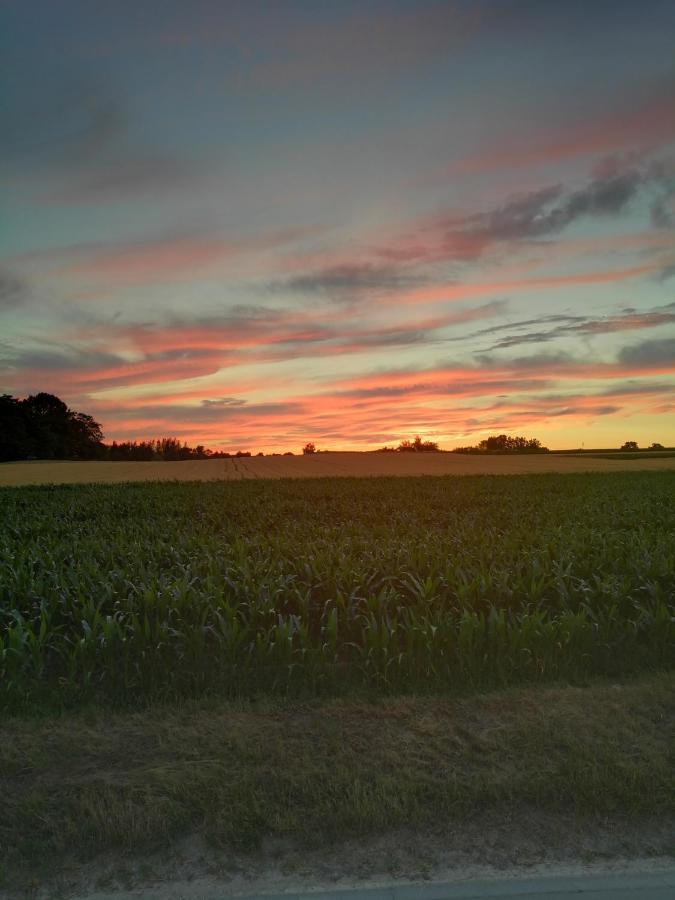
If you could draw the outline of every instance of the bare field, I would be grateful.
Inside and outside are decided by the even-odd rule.
[[[328,452],[304,456],[276,456],[168,462],[27,461],[0,464],[0,486],[12,486],[54,483],[114,483],[144,481],[193,481],[294,478],[500,474],[600,472],[647,470],[675,470],[675,457],[616,459],[553,455],[472,456],[447,453],[413,454],[389,454],[358,452]]]

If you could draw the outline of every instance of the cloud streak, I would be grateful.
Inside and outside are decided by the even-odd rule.
[[[439,172],[435,178],[446,178],[479,173],[492,170],[517,169],[544,164],[548,165],[579,157],[588,157],[635,148],[656,148],[666,145],[675,139],[675,123],[672,116],[672,109],[675,102],[675,88],[667,86],[654,92],[652,97],[642,99],[639,105],[591,119],[584,119],[564,129],[527,134],[526,140],[514,141],[511,136],[499,146],[486,151],[479,150],[473,154],[452,164]]]

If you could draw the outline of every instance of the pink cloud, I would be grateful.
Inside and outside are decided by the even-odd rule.
[[[290,245],[307,235],[307,228],[291,228],[252,236],[231,239],[196,234],[117,243],[85,243],[18,255],[13,258],[13,262],[52,266],[48,276],[95,276],[115,285],[162,283],[189,280],[205,270],[215,273],[223,262],[230,263]]]
[[[654,99],[638,108],[591,121],[587,120],[564,130],[528,135],[526,141],[513,141],[482,152],[478,152],[447,167],[434,177],[439,178],[509,168],[520,168],[542,164],[549,164],[576,157],[613,153],[632,148],[651,150],[675,140],[675,117],[672,113],[675,97],[670,91],[667,96]]]
[[[542,276],[530,279],[519,279],[510,281],[467,283],[453,283],[419,288],[381,301],[389,304],[393,302],[399,305],[413,305],[453,300],[466,300],[481,296],[507,293],[513,291],[546,288],[564,288],[572,285],[612,283],[627,280],[658,271],[660,267],[654,263],[620,269],[602,270],[568,275],[552,276]]]

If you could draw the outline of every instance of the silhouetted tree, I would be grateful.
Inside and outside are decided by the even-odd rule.
[[[71,455],[68,451],[68,406],[57,397],[48,393],[42,392],[24,399],[21,403],[26,415],[29,437],[35,450],[35,455],[40,458],[67,458]]]
[[[302,449],[302,453],[305,455],[313,454],[316,453],[316,447],[314,443],[308,442]]]
[[[661,443],[655,442],[651,444],[649,449],[654,450],[662,450],[665,448],[664,447]]]
[[[103,436],[100,425],[89,415],[82,413],[75,412],[70,414],[69,419],[68,437],[69,441],[69,455],[74,458],[89,459],[101,457],[103,450]]]
[[[0,398],[0,459],[50,458],[85,459],[100,457],[104,452],[100,425],[91,416],[71,410],[57,396],[41,391],[20,401],[6,394]]]
[[[0,398],[0,461],[5,461],[25,458],[34,454],[34,446],[32,440],[29,436],[25,411],[19,400],[7,394],[3,394]]]
[[[433,452],[439,450],[438,443],[431,441],[422,441],[421,437],[418,434],[413,441],[407,440],[403,440],[399,445],[397,449],[400,452]]]
[[[621,446],[620,450],[631,451],[635,451],[639,450],[638,443],[634,441],[627,441]]]
[[[472,446],[455,448],[452,452],[459,453],[544,453],[549,452],[548,448],[541,445],[538,439],[528,439],[524,437],[511,437],[502,433],[502,435],[492,436],[480,441],[478,445]]]

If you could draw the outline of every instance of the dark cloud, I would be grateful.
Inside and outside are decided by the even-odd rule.
[[[27,285],[23,280],[7,270],[0,269],[0,311],[12,309],[22,305],[29,296],[29,291]]]
[[[124,408],[121,413],[125,419],[160,420],[174,420],[177,426],[182,422],[199,423],[213,423],[234,418],[256,418],[283,414],[296,415],[304,412],[302,404],[294,402],[281,402],[277,403],[244,404],[235,406],[212,404],[193,406],[184,404],[144,405],[142,407]]]
[[[377,256],[401,265],[437,261],[473,262],[502,243],[542,241],[552,238],[577,221],[589,217],[615,217],[621,215],[642,191],[661,191],[660,195],[652,203],[652,216],[658,227],[668,227],[673,221],[667,204],[673,192],[673,161],[668,159],[641,164],[635,155],[623,159],[613,158],[605,160],[594,168],[592,178],[581,188],[570,190],[557,183],[510,197],[500,206],[485,212],[473,213],[462,216],[443,215],[394,241],[391,245],[378,248]]]
[[[48,372],[59,372],[76,371],[121,365],[125,363],[121,357],[106,352],[86,351],[79,349],[67,348],[63,351],[41,350],[33,350],[10,352],[5,356],[0,358],[0,368],[9,369],[33,369]]]
[[[498,209],[486,214],[474,216],[466,220],[462,229],[466,233],[483,240],[487,245],[497,241],[507,241],[542,238],[559,232],[580,217],[614,215],[620,214],[636,195],[645,177],[640,171],[634,170],[620,174],[592,180],[585,187],[564,196],[560,185],[553,185],[527,194],[514,197]]]
[[[625,309],[614,315],[598,317],[566,315],[544,316],[512,323],[497,325],[474,332],[470,338],[480,337],[509,330],[518,332],[525,328],[530,329],[525,333],[511,334],[498,340],[490,349],[495,350],[530,343],[542,343],[569,336],[585,336],[658,327],[675,322],[675,302],[643,312],[639,312],[633,308]],[[542,330],[541,326],[550,326]]]
[[[149,362],[161,362],[185,360],[198,360],[201,358],[211,358],[213,355],[213,348],[190,347],[180,348],[174,348],[146,354],[143,360]]]
[[[664,393],[666,394],[675,392],[675,384],[667,382],[661,382],[647,381],[643,383],[637,383],[632,380],[627,382],[620,382],[602,391],[602,396],[627,395],[637,395],[659,393]]]
[[[418,274],[407,273],[399,266],[385,265],[365,264],[347,264],[325,268],[309,274],[299,276],[280,283],[276,283],[272,286],[285,291],[309,294],[321,294],[342,300],[351,299],[364,293],[406,289],[425,283],[427,278]]]
[[[584,215],[615,215],[621,212],[633,198],[644,180],[644,176],[638,171],[631,171],[618,175],[593,181],[583,189],[573,192],[557,214],[562,218],[563,226]],[[554,217],[552,224],[555,228],[559,227]]]
[[[545,388],[550,382],[545,379],[520,379],[516,376],[501,381],[489,380],[480,382],[480,370],[476,369],[476,376],[469,380],[449,380],[444,384],[422,381],[410,384],[391,386],[380,386],[369,388],[357,388],[336,392],[333,396],[360,398],[359,399],[400,397],[409,395],[422,394],[432,391],[436,393],[445,393],[450,397],[455,396],[462,397],[468,394],[475,394],[479,393],[494,394],[505,391],[516,392],[539,390]]]
[[[570,406],[559,409],[550,410],[543,413],[545,416],[556,417],[571,415],[596,415],[601,416],[610,415],[621,411],[621,407],[613,405],[600,405],[592,407],[578,406]],[[538,411],[534,411],[535,416]]]
[[[545,213],[551,203],[560,197],[563,188],[559,185],[553,185],[527,194],[515,196],[501,207],[486,214],[478,214],[467,218],[463,224],[462,230],[490,241],[512,240],[527,237],[533,237],[548,233],[552,230],[552,222],[558,215],[556,211]]]
[[[474,358],[480,367],[491,368],[508,366],[517,370],[534,370],[545,369],[554,366],[574,364],[576,360],[569,354],[563,352],[551,353],[542,352],[537,354],[513,358],[506,361],[490,354],[476,354]]]
[[[665,194],[653,201],[651,208],[651,217],[653,226],[660,229],[667,229],[672,228],[675,223],[673,216],[668,207],[668,201],[672,195]]]
[[[505,331],[520,330],[534,326],[540,327],[545,324],[551,324],[556,325],[561,324],[566,325],[574,323],[586,321],[586,317],[562,314],[560,315],[552,315],[539,317],[496,325],[474,331],[470,335],[449,339],[452,340],[467,340],[499,333]]]
[[[220,397],[222,398],[205,399],[201,401],[202,405],[206,407],[219,407],[223,408],[240,407],[245,405],[246,401],[238,398],[230,397]]]
[[[622,349],[618,358],[621,363],[630,366],[638,366],[644,364],[666,364],[675,368],[675,338],[650,340],[628,346]]]
[[[615,382],[609,387],[597,392],[591,393],[584,391],[583,395],[585,399],[600,401],[604,398],[609,398],[629,396],[666,395],[675,393],[675,383],[664,381],[655,381],[648,379],[643,379],[639,382],[632,380]],[[559,406],[569,406],[572,402],[581,399],[578,391],[574,393],[565,393],[555,392],[544,394],[538,394],[533,398],[543,404],[555,404]],[[510,403],[508,396],[504,404]]]
[[[117,159],[101,161],[95,165],[80,169],[67,186],[46,198],[48,202],[60,204],[90,204],[122,201],[135,197],[174,189],[197,182],[203,175],[198,169],[179,160],[166,157],[150,157],[141,159]]]
[[[84,68],[65,77],[62,71],[44,71],[39,78],[32,72],[23,79],[21,92],[13,99],[10,91],[8,103],[3,104],[0,120],[3,136],[1,155],[7,162],[20,163],[24,168],[28,165],[41,164],[44,158],[49,157],[50,164],[59,166],[75,164],[79,165],[98,156],[121,137],[126,130],[128,123],[125,105],[118,93],[96,73]]]

